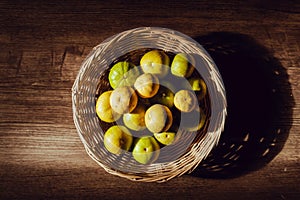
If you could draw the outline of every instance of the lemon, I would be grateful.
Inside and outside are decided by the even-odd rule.
[[[122,126],[114,125],[107,130],[104,135],[104,145],[106,149],[110,152],[114,154],[121,154],[123,150],[124,151],[128,151],[130,148],[132,144],[133,140],[133,138],[130,132],[126,127]]]
[[[188,112],[192,111],[195,107],[197,102],[196,96],[195,96],[194,92],[187,90],[181,90],[177,92],[174,97],[174,103],[175,107],[179,109],[180,111],[184,112]]]
[[[162,144],[164,145],[168,145],[172,144],[175,138],[175,135],[177,135],[173,132],[163,132],[161,133],[154,133],[154,137]]]
[[[138,67],[136,67],[131,63],[125,61],[123,62],[119,62],[114,65],[110,70],[108,78],[109,78],[109,82],[112,88],[114,89],[118,87],[125,86],[132,86],[134,83],[136,79],[140,74]]]
[[[122,86],[124,87],[119,87],[112,91],[110,98],[110,104],[112,109],[116,112],[120,114],[122,114],[130,112],[134,110],[137,104],[138,100],[137,94],[135,93],[134,89],[128,86]]]
[[[183,77],[190,77],[194,70],[194,66],[188,61],[193,59],[192,58],[192,57],[186,54],[180,53],[175,56],[171,65],[171,73],[176,76]]]
[[[192,88],[192,90],[194,90],[197,94],[199,100],[200,100],[206,95],[207,91],[207,87],[203,79],[199,78],[193,78],[189,79],[189,82]]]
[[[116,112],[111,108],[110,101],[110,97],[112,93],[111,89],[110,91],[107,91],[101,94],[97,100],[96,105],[96,113],[97,115],[102,121],[110,123],[115,121],[119,119],[121,115]]]
[[[140,61],[140,65],[142,69],[145,73],[149,73],[154,74],[160,77],[163,77],[168,74],[170,67],[169,68],[170,60],[168,56],[165,52],[158,50],[152,50],[143,55],[143,56]]]
[[[155,139],[155,138],[147,136],[145,136],[140,138],[135,142],[132,154],[135,160],[140,163],[143,164],[149,164],[153,162],[157,159],[159,155],[160,149],[158,142]]]
[[[145,121],[145,107],[141,104],[139,104],[133,111],[129,113],[125,113],[123,116],[123,121],[126,127],[127,127],[135,131],[140,131],[145,129],[146,128]]]
[[[150,102],[155,103],[161,104],[166,106],[170,108],[172,108],[174,104],[174,94],[171,90],[166,87],[162,85],[160,85],[160,87],[157,93],[154,97],[150,99]]]
[[[138,93],[142,98],[148,98],[152,97],[158,92],[159,86],[159,81],[155,74],[145,73],[147,74],[143,74],[137,78],[134,84],[134,86]]]
[[[171,126],[173,121],[173,117],[171,112],[168,107],[160,104],[156,104],[147,109],[147,110],[145,114],[145,122],[146,126],[151,132],[155,133],[167,131]]]

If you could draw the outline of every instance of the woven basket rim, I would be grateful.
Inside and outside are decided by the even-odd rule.
[[[189,172],[193,171],[204,158],[206,158],[214,146],[218,143],[221,133],[224,129],[225,119],[227,112],[226,108],[227,106],[226,95],[224,85],[220,74],[214,62],[203,47],[190,37],[177,31],[165,28],[155,27],[138,27],[140,28],[131,29],[112,36],[103,41],[102,43],[93,48],[93,49],[83,62],[77,76],[72,88],[72,104],[74,124],[85,149],[90,157],[109,173],[135,181],[154,182],[152,181],[163,182],[182,175]],[[162,37],[157,40],[168,41],[172,46],[172,42],[178,41],[186,45],[181,47],[185,53],[197,53],[206,63],[207,69],[201,69],[206,76],[202,76],[207,84],[209,93],[212,95],[212,103],[211,107],[212,111],[212,119],[209,125],[208,131],[201,141],[192,145],[189,151],[182,157],[167,164],[155,163],[151,164],[152,169],[151,173],[130,173],[114,169],[104,163],[95,153],[92,145],[90,145],[89,140],[83,135],[88,127],[85,127],[82,111],[78,108],[81,104],[85,94],[83,81],[90,81],[94,78],[86,75],[86,74],[90,67],[94,65],[94,61],[100,58],[106,53],[114,50],[119,51],[115,49],[112,50],[113,45],[127,38],[134,40],[139,37],[150,37],[153,35]],[[122,55],[121,49],[118,53]],[[137,44],[143,47],[144,44]],[[193,48],[185,48],[187,46]],[[171,48],[170,46],[165,48]]]

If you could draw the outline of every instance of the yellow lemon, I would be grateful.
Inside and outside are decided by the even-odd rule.
[[[185,129],[189,131],[197,131],[201,129],[204,125],[206,121],[206,116],[202,109],[200,108],[198,109],[196,109],[191,112],[187,113],[183,113],[182,116],[181,126]]]
[[[132,87],[127,86],[123,86],[125,87],[119,87],[112,91],[110,98],[110,104],[112,109],[116,112],[120,114],[128,113],[129,112],[133,111],[137,104],[138,100],[137,94],[135,92]]]
[[[134,84],[134,86],[138,93],[142,98],[148,98],[152,97],[158,92],[159,86],[159,81],[155,74],[145,73],[147,74],[143,74],[137,78]]]
[[[142,70],[146,73],[151,73],[156,75],[160,77],[163,77],[168,74],[170,67],[169,68],[170,60],[168,56],[165,52],[158,50],[152,50],[143,55],[143,56],[140,61],[140,63]]]
[[[145,114],[145,122],[146,126],[151,132],[156,133],[167,131],[171,126],[173,122],[173,117],[171,112],[168,107],[160,104],[156,104],[147,109],[147,110]]]
[[[203,79],[199,78],[192,78],[188,80],[190,81],[189,82],[192,88],[195,92],[197,94],[198,100],[200,100],[206,95],[207,91],[207,87]]]
[[[135,131],[140,131],[145,129],[146,128],[145,121],[145,107],[141,104],[139,104],[133,111],[129,113],[125,113],[123,116],[123,121],[126,127],[127,127]]]
[[[195,95],[194,92],[187,90],[181,90],[177,92],[174,97],[174,103],[175,107],[179,109],[180,111],[185,112],[191,112],[195,107],[197,103],[197,100]]]
[[[110,97],[112,93],[112,91],[107,91],[103,93],[102,93],[97,100],[96,105],[96,113],[97,115],[102,121],[110,123],[115,121],[119,119],[121,115],[116,112],[111,108],[110,101]]]

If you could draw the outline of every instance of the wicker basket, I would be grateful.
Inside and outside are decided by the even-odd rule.
[[[221,77],[216,66],[211,58],[201,45],[189,37],[176,31],[164,28],[148,27],[143,27],[126,31],[110,37],[94,48],[83,63],[72,89],[73,112],[74,122],[80,137],[88,154],[94,160],[109,173],[132,180],[150,182],[154,181],[161,182],[166,181],[194,170],[198,165],[210,152],[217,143],[223,130],[226,114],[226,102],[225,91]],[[174,145],[165,151],[165,154],[176,154],[178,156],[168,160],[163,160],[147,165],[139,164],[133,160],[130,153],[126,153],[119,156],[110,154],[104,147],[103,142],[103,137],[104,129],[97,116],[95,110],[96,94],[102,89],[107,87],[108,82],[104,77],[104,72],[120,57],[129,52],[140,49],[159,49],[169,52],[182,52],[194,55],[196,63],[195,67],[206,83],[209,96],[205,101],[210,108],[207,112],[209,118],[201,132],[195,133],[183,133],[177,142],[178,146]]]

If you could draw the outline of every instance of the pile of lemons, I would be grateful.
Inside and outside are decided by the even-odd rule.
[[[128,61],[120,61],[113,65],[109,72],[108,79],[112,89],[104,92],[98,97],[96,104],[96,112],[99,117],[104,122],[113,124],[104,134],[104,146],[110,152],[117,155],[130,150],[135,160],[142,164],[149,164],[155,161],[159,155],[159,150],[162,145],[170,145],[174,142],[176,134],[176,124],[174,123],[175,110],[186,115],[190,113],[200,118],[193,124],[186,123],[185,128],[190,131],[196,131],[202,128],[206,119],[198,104],[199,100],[205,96],[207,88],[204,82],[201,78],[197,77],[190,78],[194,71],[194,61],[193,57],[187,54],[179,53],[175,55],[171,62],[169,57],[163,50],[150,50],[143,55],[140,60],[140,66],[136,66]],[[147,132],[153,135],[146,135],[142,134],[135,141],[132,135],[133,131],[138,132]]]

